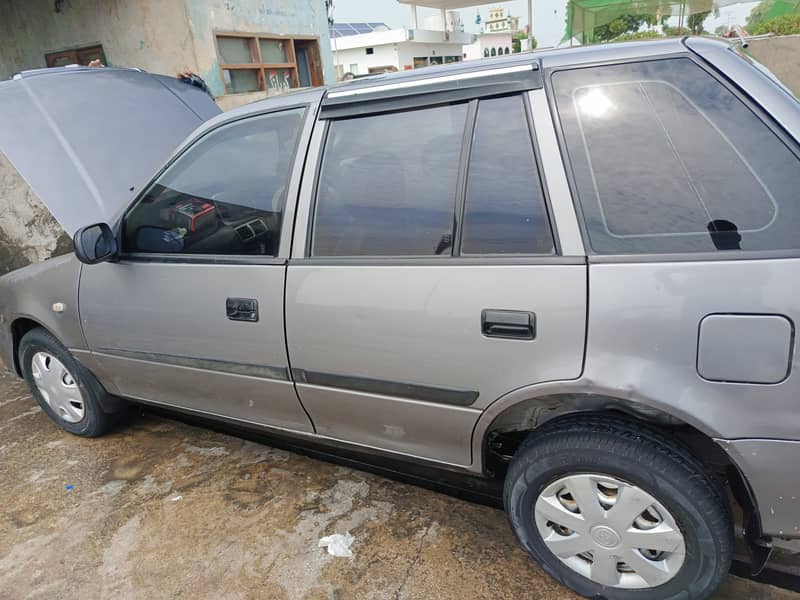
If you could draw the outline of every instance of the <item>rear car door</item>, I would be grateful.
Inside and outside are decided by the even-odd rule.
[[[226,122],[208,131],[175,159],[149,186],[121,221],[122,256],[120,261],[84,267],[80,287],[80,313],[90,355],[81,357],[116,393],[139,400],[286,429],[312,431],[311,424],[298,401],[288,371],[283,322],[283,294],[294,206],[301,173],[293,165],[304,156],[313,122],[313,105],[293,98],[272,105],[269,111]]]
[[[498,97],[482,97],[479,84],[473,97],[450,101],[428,94],[417,104],[407,95],[399,99],[396,111],[383,95],[379,106],[371,104],[369,90],[347,110],[324,111],[315,138],[322,147],[315,176],[306,177],[288,277],[286,313],[288,346],[298,393],[320,435],[402,454],[458,465],[471,464],[471,431],[483,409],[511,390],[533,383],[579,377],[582,367],[586,311],[586,267],[583,255],[563,256],[557,239],[533,141],[529,95],[518,91]],[[482,93],[494,95],[498,89],[488,86]]]

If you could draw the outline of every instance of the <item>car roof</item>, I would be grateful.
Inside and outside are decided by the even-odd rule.
[[[256,101],[227,112],[209,121],[195,133],[200,134],[223,123],[250,115],[300,104],[317,104],[327,96],[345,93],[349,95],[355,92],[365,101],[371,101],[371,90],[378,92],[388,86],[395,87],[399,84],[423,85],[439,83],[443,78],[461,76],[486,71],[488,75],[501,69],[529,65],[535,70],[596,63],[671,55],[692,52],[685,43],[687,38],[675,38],[648,40],[536,50],[490,58],[439,65],[435,65],[407,71],[377,74],[369,77],[309,89],[299,90]],[[703,38],[703,43],[728,49],[729,43],[719,39]]]
[[[422,80],[430,80],[432,84],[445,77],[450,76],[529,64],[547,68],[565,65],[573,65],[656,56],[679,53],[686,53],[690,51],[681,38],[660,39],[538,50],[477,60],[430,66],[407,71],[377,74],[372,76],[325,86],[320,88],[332,93],[343,91],[378,89],[384,86]],[[272,98],[254,102],[246,107],[249,111],[256,112],[262,111],[270,104],[274,104],[277,98]],[[727,48],[727,42],[707,40],[711,43]]]

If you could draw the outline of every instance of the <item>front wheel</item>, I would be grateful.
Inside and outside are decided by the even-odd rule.
[[[511,526],[526,551],[553,577],[584,596],[624,600],[705,599],[715,591],[729,570],[733,540],[731,511],[719,483],[687,452],[655,431],[621,419],[593,417],[573,417],[554,422],[531,434],[516,453],[506,477],[504,499]]]
[[[106,433],[113,424],[113,416],[102,409],[101,399],[107,394],[94,376],[74,358],[66,348],[48,332],[42,328],[35,328],[24,335],[19,345],[19,357],[24,377],[32,394],[44,412],[63,429],[81,437],[95,437]]]

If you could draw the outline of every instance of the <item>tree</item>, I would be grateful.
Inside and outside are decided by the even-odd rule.
[[[763,20],[756,24],[749,32],[752,35],[760,35],[770,33],[777,35],[790,35],[800,33],[800,15],[795,14],[793,15],[786,15],[766,20]]]
[[[767,15],[775,4],[776,0],[762,0],[751,12],[746,21],[748,30],[752,28],[762,21],[766,19]]]
[[[599,26],[594,29],[594,40],[597,42],[605,42],[610,41],[624,34],[637,32],[643,24],[652,24],[656,22],[656,16],[647,14],[632,15],[628,14],[619,16],[608,23],[604,25]]]
[[[512,43],[512,49],[514,53],[519,53],[521,50],[521,40],[526,39],[527,35],[524,31],[519,31],[513,36]]]
[[[512,43],[512,52],[517,53],[521,52],[521,41],[527,39],[527,33],[524,31],[519,31],[513,36]],[[538,43],[534,36],[531,41],[531,49],[535,49],[537,47]]]
[[[687,26],[691,31],[693,35],[699,35],[703,33],[704,29],[703,24],[710,14],[711,11],[704,11],[691,14],[687,20]]]

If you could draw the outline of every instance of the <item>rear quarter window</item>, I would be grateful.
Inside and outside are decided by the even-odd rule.
[[[552,82],[573,178],[592,251],[601,254],[704,252],[747,250],[797,249],[800,218],[797,195],[800,184],[800,166],[794,151],[730,90],[689,59],[679,58],[554,72]]]

